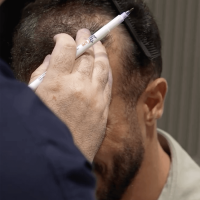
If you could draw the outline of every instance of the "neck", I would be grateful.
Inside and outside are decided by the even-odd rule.
[[[142,200],[157,200],[167,180],[168,175],[170,168],[170,158],[168,154],[164,151],[160,144],[158,140],[156,129],[157,128],[153,128],[153,130],[149,130],[154,133],[150,136],[153,136],[148,139],[147,144],[145,147],[145,152],[144,159],[142,163],[141,167],[138,173],[134,179],[128,187],[124,195],[123,196],[122,200],[135,200],[133,199]]]

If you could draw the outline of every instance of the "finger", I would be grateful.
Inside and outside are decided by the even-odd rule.
[[[79,72],[84,78],[84,76],[88,77],[92,77],[92,73],[94,64],[94,54],[93,47],[90,47],[89,49],[78,58],[76,60],[76,67],[74,68],[74,72]],[[85,44],[85,43],[90,36],[91,34],[89,30],[87,29],[82,29],[77,32],[76,39],[77,46]]]
[[[47,55],[44,60],[42,64],[33,72],[30,78],[29,84],[35,80],[41,75],[45,72],[46,72],[49,65],[49,60],[50,62],[51,55]]]
[[[74,66],[76,51],[76,44],[72,37],[66,34],[62,33],[55,36],[54,39],[56,43],[52,53],[51,56],[51,58],[49,66],[48,75],[50,75],[54,76],[60,74],[68,74],[72,72]]]
[[[109,81],[108,82],[105,87],[104,91],[103,95],[104,93],[104,99],[108,106],[109,104],[110,106],[111,98],[112,90],[112,86]]]
[[[111,67],[109,67],[109,68],[109,72],[108,83],[112,89],[113,80],[112,71]]]
[[[94,63],[93,78],[92,80],[96,83],[97,87],[100,88],[104,89],[110,79],[110,83],[112,82],[112,78],[111,73],[109,78],[110,69],[111,70],[109,62],[106,51],[105,47],[103,46],[101,42],[97,42],[94,46],[94,53],[95,59]]]

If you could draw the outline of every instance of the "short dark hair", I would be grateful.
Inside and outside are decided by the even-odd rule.
[[[105,18],[111,19],[118,14],[111,0],[36,0],[35,2],[28,5],[24,10],[22,19],[16,31],[14,38],[14,45],[12,51],[13,66],[15,71],[16,76],[20,81],[28,82],[31,74],[42,62],[45,56],[52,53],[54,46],[53,36],[59,33],[66,33],[75,38],[76,32],[82,28],[88,28],[93,33],[103,26],[105,23]],[[162,69],[162,60],[161,56],[153,60],[151,60],[145,56],[143,52],[134,41],[134,38],[130,37],[129,33],[123,24],[120,26],[124,35],[127,36],[124,45],[120,46],[121,50],[120,62],[123,68],[123,72],[121,75],[121,82],[119,88],[119,92],[125,100],[130,99],[135,103],[148,84],[150,80],[160,77]],[[147,41],[153,43],[157,50],[161,55],[161,41],[157,25],[150,11],[143,0],[120,0],[126,10],[134,7],[134,10],[130,16],[134,23],[138,33],[143,35]],[[112,38],[108,36],[104,39],[103,43],[109,48],[112,48]]]

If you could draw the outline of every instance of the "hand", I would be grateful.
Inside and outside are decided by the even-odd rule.
[[[46,59],[40,67],[32,74],[30,82],[31,82],[44,72],[47,70],[47,73],[43,81],[36,90],[36,93],[44,102],[68,127],[71,130],[75,143],[86,157],[87,157],[89,161],[92,161],[104,138],[110,101],[112,84],[112,75],[106,51],[103,45],[99,42],[92,47],[81,56],[75,60],[76,52],[76,46],[82,43],[90,36],[90,32],[86,29],[83,29],[77,32],[76,43],[68,34],[60,34],[55,36],[54,39],[56,43],[55,47],[50,57],[46,57]]]

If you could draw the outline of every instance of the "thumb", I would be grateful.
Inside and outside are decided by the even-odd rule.
[[[45,72],[46,72],[49,65],[50,60],[51,56],[52,55],[47,55],[44,60],[42,64],[32,73],[30,79],[29,84],[35,80],[41,75]]]

